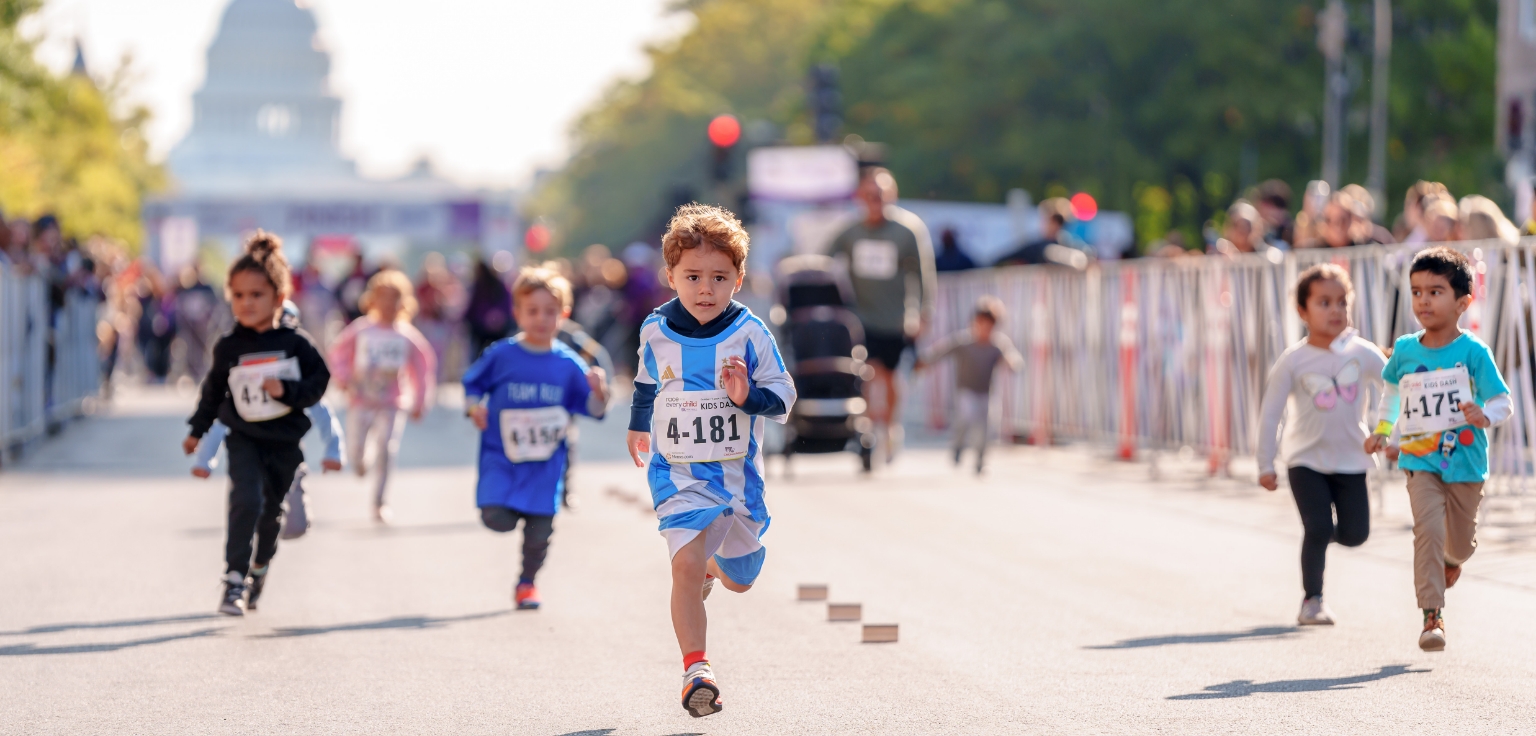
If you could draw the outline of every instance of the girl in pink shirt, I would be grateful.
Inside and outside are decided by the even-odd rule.
[[[384,499],[388,476],[401,439],[406,411],[413,421],[419,421],[427,407],[436,371],[436,355],[428,342],[410,321],[417,308],[411,281],[399,270],[385,270],[371,277],[359,303],[366,313],[346,327],[333,342],[329,356],[334,380],[349,396],[346,431],[353,440],[349,444],[350,463],[361,478],[366,474],[365,452],[368,445],[374,444],[378,473],[373,506],[375,520],[385,524],[391,516]]]

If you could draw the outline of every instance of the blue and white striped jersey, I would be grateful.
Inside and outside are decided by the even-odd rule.
[[[684,489],[705,493],[719,499],[724,506],[742,506],[753,521],[766,522],[769,514],[763,499],[762,440],[766,419],[784,423],[796,397],[795,387],[769,329],[744,307],[729,326],[716,335],[705,338],[686,337],[670,328],[661,313],[652,313],[641,326],[640,363],[635,383],[650,384],[661,394],[677,391],[711,391],[724,388],[720,380],[722,364],[731,357],[740,357],[747,366],[751,387],[772,393],[782,401],[784,413],[774,416],[748,416],[750,444],[744,458],[714,462],[670,463],[658,452],[652,452],[648,473],[654,508]],[[662,527],[682,525],[700,529],[684,520],[662,519]],[[655,451],[663,438],[652,428],[651,447]]]

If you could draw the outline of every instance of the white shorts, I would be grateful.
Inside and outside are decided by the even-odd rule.
[[[718,566],[734,583],[751,585],[760,574],[766,551],[759,539],[770,523],[767,519],[760,521],[753,520],[740,500],[721,502],[716,496],[692,489],[680,491],[665,500],[656,509],[660,524],[660,532],[667,541],[670,557],[703,533],[706,554],[714,557]]]

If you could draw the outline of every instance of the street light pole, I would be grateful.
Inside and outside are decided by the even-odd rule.
[[[1392,13],[1391,0],[1374,0],[1374,51],[1372,80],[1371,138],[1367,187],[1376,203],[1377,210],[1375,214],[1378,218],[1386,218],[1385,187],[1386,154],[1388,131],[1388,87],[1392,34]]]
[[[1328,6],[1318,18],[1318,46],[1325,58],[1325,94],[1323,116],[1323,142],[1321,178],[1333,189],[1337,189],[1340,177],[1340,163],[1342,158],[1343,128],[1343,98],[1347,92],[1348,80],[1343,71],[1343,59],[1347,21],[1347,16],[1342,0],[1329,0]]]

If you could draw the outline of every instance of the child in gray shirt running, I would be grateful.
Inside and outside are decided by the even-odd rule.
[[[970,329],[952,334],[922,353],[914,369],[919,370],[953,355],[956,361],[956,390],[952,446],[955,465],[959,465],[965,448],[973,436],[976,455],[976,473],[983,473],[989,423],[990,391],[994,371],[1000,362],[1016,373],[1023,369],[1023,359],[1006,335],[995,329],[1003,317],[1003,306],[997,298],[985,295],[977,303]]]

